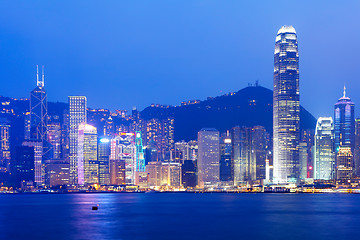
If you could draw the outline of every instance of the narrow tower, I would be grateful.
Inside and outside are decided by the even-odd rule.
[[[283,26],[277,33],[274,56],[274,81],[273,104],[273,145],[274,183],[283,183],[296,182],[299,175],[299,152],[298,148],[300,132],[299,127],[300,114],[299,77],[299,61],[297,35],[295,29],[291,26]]]

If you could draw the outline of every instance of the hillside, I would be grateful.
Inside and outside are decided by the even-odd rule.
[[[184,140],[191,140],[197,138],[197,132],[202,128],[215,128],[221,131],[225,131],[235,126],[249,126],[261,125],[266,128],[268,132],[272,134],[272,104],[273,92],[269,89],[259,86],[251,86],[240,90],[234,94],[225,95],[202,101],[196,104],[164,108],[154,106],[145,108],[141,113],[141,117],[145,119],[157,118],[161,119],[169,116],[173,116],[175,120],[175,141]],[[301,106],[300,113],[300,125],[301,129],[314,129],[316,125],[316,119],[305,109]]]

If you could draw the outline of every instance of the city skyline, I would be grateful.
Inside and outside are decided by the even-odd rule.
[[[17,8],[12,3],[8,3],[7,12],[2,11],[2,18],[7,18],[0,26],[4,51],[0,58],[0,77],[9,81],[1,91],[0,95],[11,97],[28,97],[26,90],[32,88],[35,80],[35,64],[45,65],[47,82],[45,87],[51,102],[59,101],[66,102],[67,95],[84,95],[88,97],[90,106],[94,108],[125,109],[130,110],[134,105],[141,109],[153,103],[177,105],[182,101],[193,99],[204,99],[208,96],[216,96],[236,91],[258,80],[262,86],[272,89],[272,47],[274,43],[273,36],[279,27],[286,24],[292,25],[297,29],[301,43],[299,50],[301,56],[300,67],[300,90],[303,94],[300,100],[303,106],[311,112],[316,118],[322,116],[332,116],[332,104],[342,95],[339,89],[346,83],[348,94],[356,104],[360,99],[354,94],[359,85],[356,81],[356,61],[352,59],[357,55],[358,47],[351,39],[357,39],[357,32],[349,30],[358,17],[355,13],[359,8],[359,3],[351,1],[342,5],[328,1],[325,8],[321,2],[314,3],[312,9],[306,9],[306,3],[298,4],[292,13],[282,12],[281,16],[270,15],[271,10],[286,8],[291,6],[282,7],[280,2],[276,4],[264,3],[260,7],[250,3],[241,8],[239,3],[227,3],[219,8],[218,4],[211,2],[206,7],[196,1],[190,4],[199,14],[181,7],[177,10],[174,6],[154,4],[169,10],[156,18],[153,14],[158,12],[156,8],[152,14],[145,10],[153,6],[146,5],[136,8],[132,4],[115,5],[114,9],[129,12],[120,18],[106,5],[90,4],[82,18],[77,19],[74,12],[69,13],[68,20],[54,30],[51,23],[66,15],[66,3],[53,6],[35,3]],[[107,25],[102,19],[88,20],[96,7],[100,7],[100,14],[109,13],[108,19],[115,25]],[[259,11],[271,19],[255,20],[243,10],[247,8]],[[326,27],[323,20],[316,15],[316,11],[322,12],[329,24],[334,23],[333,28]],[[146,17],[149,21],[147,29],[135,27]],[[338,48],[339,37],[342,43],[353,48]],[[129,16],[135,11],[139,11],[138,16]],[[36,24],[28,25],[29,19],[34,20]],[[211,18],[204,10],[214,13]],[[70,26],[71,19],[76,22],[75,26]],[[99,36],[102,32],[104,37],[95,37],[95,31]],[[132,87],[132,82],[138,83],[136,88]],[[165,16],[169,23],[162,23]],[[201,22],[202,17],[210,23]],[[244,11],[242,17],[237,11]],[[15,19],[21,13],[23,18]],[[74,39],[71,45],[69,35]],[[50,18],[45,25],[45,17]],[[125,22],[129,22],[129,26],[123,26]],[[59,9],[56,15],[49,16]],[[204,30],[197,33],[199,27]],[[312,104],[315,98],[318,104]],[[59,43],[59,38],[66,39]],[[346,64],[340,59],[347,59]],[[94,58],[95,54],[99,54],[98,58]],[[304,14],[310,17],[304,19]],[[321,88],[326,83],[327,88]],[[191,51],[194,57],[190,57]],[[98,84],[100,78],[102,84]]]

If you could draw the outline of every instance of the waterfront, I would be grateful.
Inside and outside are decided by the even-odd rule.
[[[122,194],[32,194],[0,195],[0,239],[141,239],[292,239],[344,239],[356,236],[360,220],[360,211],[357,207],[360,203],[360,195],[354,194],[230,194],[222,193],[210,194],[162,193],[137,194],[133,192]],[[99,211],[92,211],[91,207],[99,203]]]

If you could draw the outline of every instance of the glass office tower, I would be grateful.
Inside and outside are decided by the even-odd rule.
[[[198,131],[198,185],[203,188],[204,187],[214,185],[218,183],[220,179],[219,165],[220,161],[219,135],[219,131],[218,130],[210,128],[211,129],[205,128]]]
[[[313,164],[314,179],[318,179],[329,180],[334,178],[335,170],[335,162],[334,139],[334,125],[332,117],[320,117],[317,122],[315,133],[314,148],[313,146],[314,152],[314,166]]]
[[[69,96],[68,100],[69,102],[69,132],[70,148],[69,146],[70,154],[70,184],[78,184],[77,173],[78,173],[77,166],[77,158],[78,146],[77,148],[78,140],[78,131],[80,123],[86,123],[87,119],[87,108],[86,103],[87,101],[85,96]]]
[[[349,97],[346,97],[345,86],[344,88],[343,98],[342,96],[335,105],[334,110],[335,120],[334,118],[335,130],[335,151],[338,152],[340,146],[345,147],[350,147],[353,154],[355,139],[355,125],[354,108],[354,104]]]
[[[277,33],[274,56],[274,81],[273,104],[273,149],[274,183],[283,183],[296,182],[299,176],[299,149],[298,149],[300,133],[299,128],[300,117],[299,90],[299,60],[297,36],[295,29],[291,26],[283,26]]]

